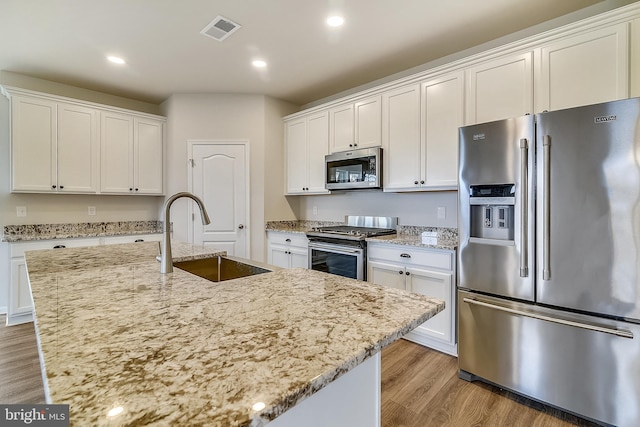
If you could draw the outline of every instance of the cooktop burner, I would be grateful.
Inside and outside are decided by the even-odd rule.
[[[397,233],[395,229],[368,227],[360,227],[344,225],[345,226],[340,226],[320,227],[312,229],[312,233],[317,233],[323,235],[340,235],[355,236],[370,237]]]
[[[369,237],[392,234],[396,233],[397,217],[382,217],[360,216],[346,216],[344,225],[315,227],[306,233],[310,240],[314,238],[353,240],[363,240]]]

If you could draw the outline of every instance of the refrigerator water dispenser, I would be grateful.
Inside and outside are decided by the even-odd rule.
[[[478,243],[497,244],[513,244],[514,237],[515,193],[515,184],[501,184],[499,185],[475,185],[471,186],[470,196],[470,241]],[[485,239],[491,239],[486,242]]]

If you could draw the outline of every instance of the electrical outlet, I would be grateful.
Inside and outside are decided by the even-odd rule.
[[[25,206],[17,206],[16,209],[16,213],[17,217],[26,217],[27,215],[27,207]]]
[[[437,207],[437,218],[440,219],[446,219],[446,208],[444,207]]]
[[[96,207],[94,206],[89,206],[88,209],[88,215],[92,216],[96,215]]]
[[[318,215],[318,210],[317,206],[313,206],[313,215],[316,216]]]

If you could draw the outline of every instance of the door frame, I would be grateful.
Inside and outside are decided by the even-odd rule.
[[[198,145],[220,146],[227,145],[240,145],[244,146],[245,154],[245,195],[246,215],[244,227],[245,235],[246,258],[250,258],[251,250],[251,227],[249,226],[251,222],[251,206],[250,202],[251,198],[250,189],[251,189],[250,156],[250,147],[249,140],[223,139],[187,139],[187,160],[188,182],[188,191],[193,192],[193,169],[192,162],[193,146]],[[188,220],[188,233],[189,243],[194,244],[194,220]],[[192,202],[188,207],[188,217],[193,218],[194,211]],[[211,213],[210,216],[216,215]]]

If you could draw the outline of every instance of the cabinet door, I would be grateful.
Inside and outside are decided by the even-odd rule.
[[[163,193],[163,122],[144,118],[135,118],[134,125],[134,193],[141,194],[154,194],[159,195]]]
[[[300,194],[306,191],[307,183],[307,122],[305,117],[285,123],[286,147],[287,186],[286,191],[287,194]]]
[[[330,117],[330,149],[332,153],[351,150],[354,149],[355,137],[354,106],[353,104],[346,104],[331,109],[329,113]]]
[[[481,123],[525,115],[533,112],[533,84],[532,51],[521,54],[513,55],[485,62],[467,70],[467,85],[468,89],[466,108],[466,124],[472,124]]]
[[[58,124],[57,153],[58,162],[57,187],[58,191],[71,192],[96,193],[98,189],[98,164],[99,160],[97,110],[71,104],[58,103]]]
[[[377,96],[354,103],[355,129],[355,139],[354,148],[367,148],[381,146],[381,96]]]
[[[55,191],[57,169],[56,147],[57,139],[57,106],[55,102],[40,99],[13,95],[12,100],[12,142],[11,146],[12,166],[12,191],[21,191],[50,192]]]
[[[422,145],[423,149],[421,186],[437,189],[456,189],[458,180],[458,128],[463,125],[464,96],[463,73],[457,72],[422,83],[423,114],[423,134]]]
[[[417,187],[421,173],[420,128],[420,86],[416,84],[389,91],[383,95],[383,119],[382,123],[384,156],[384,190],[404,189]]]
[[[325,187],[325,157],[328,153],[329,139],[329,129],[328,112],[322,112],[322,113],[310,116],[307,121],[307,165],[306,169],[308,173],[307,193],[328,193]]]
[[[11,259],[11,279],[9,293],[9,298],[8,317],[11,318],[14,316],[32,312],[33,306],[31,294],[26,267],[26,263],[24,257]]]
[[[283,268],[290,268],[290,262],[289,249],[286,247],[273,245],[269,245],[268,263],[275,266]]]
[[[407,268],[408,276],[408,280],[407,289],[412,292],[440,299],[445,301],[445,309],[424,323],[419,328],[420,332],[447,342],[453,342],[454,332],[454,319],[455,308],[452,301],[453,287],[452,275],[418,268]]]
[[[309,268],[308,261],[308,249],[306,250],[302,248],[290,248],[289,250],[290,260],[289,264],[291,268]]]
[[[561,109],[604,102],[628,97],[628,57],[629,53],[627,24],[623,23],[561,40],[541,48],[541,64],[540,89],[537,94],[541,104],[537,106],[537,111]]]
[[[368,261],[367,281],[374,284],[405,290],[406,289],[405,270],[404,266],[397,264],[377,262],[378,261]]]
[[[101,112],[101,180],[100,185],[102,193],[133,193],[133,139],[134,135],[133,122],[133,117],[126,115],[109,112]]]

